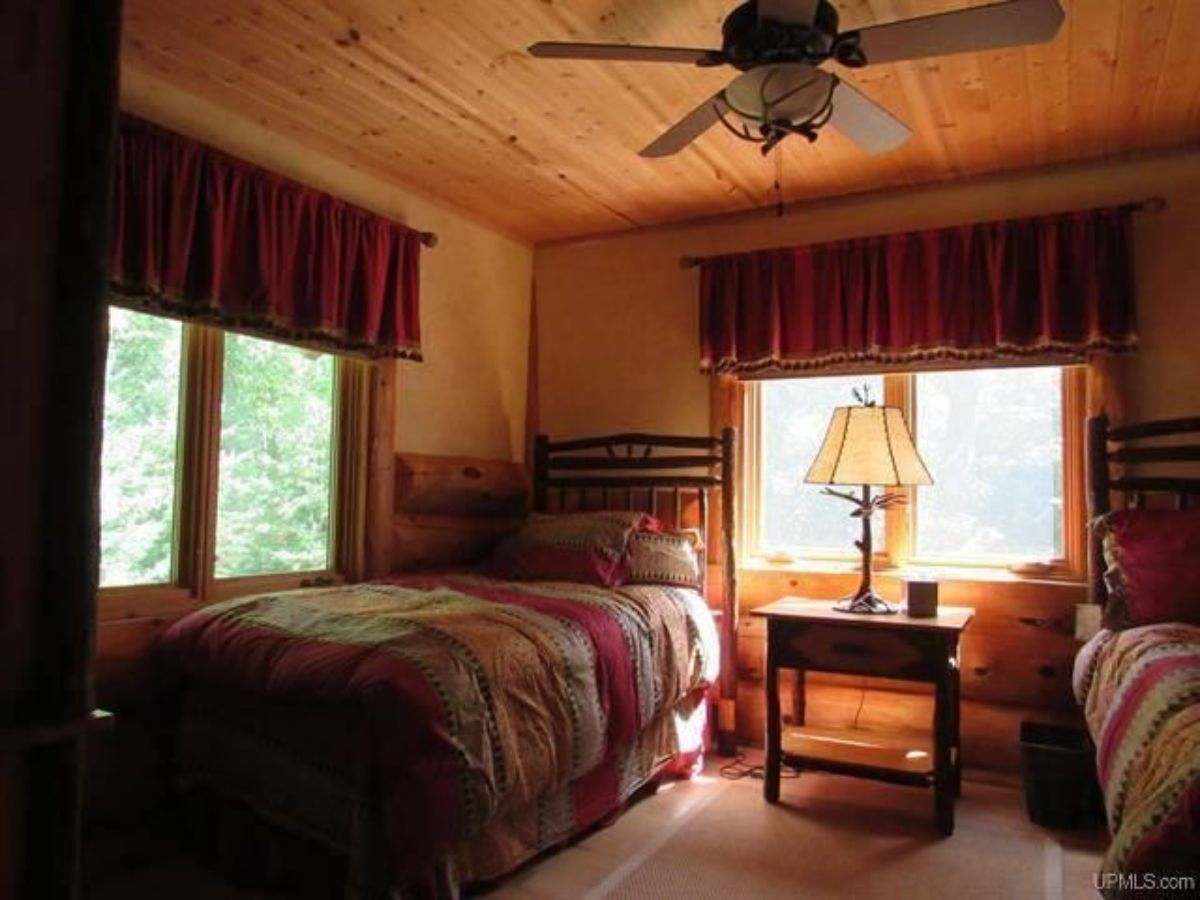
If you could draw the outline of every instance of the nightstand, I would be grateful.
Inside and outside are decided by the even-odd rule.
[[[959,714],[959,639],[975,614],[973,608],[941,607],[936,618],[915,618],[904,615],[855,615],[837,612],[832,601],[786,598],[751,611],[751,615],[767,618],[766,701],[767,707],[764,797],[769,803],[779,801],[781,765],[933,788],[936,823],[942,834],[954,832],[954,799],[960,793],[961,769]],[[817,671],[934,683],[935,706],[931,739],[920,741],[863,730],[807,728],[804,723],[804,672]],[[796,726],[783,730],[780,711],[779,669],[797,670]]]

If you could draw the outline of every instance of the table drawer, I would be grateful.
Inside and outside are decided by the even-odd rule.
[[[947,652],[944,642],[936,635],[861,627],[814,624],[803,625],[773,622],[771,639],[774,643],[779,666],[873,676],[928,680],[937,676],[941,655]]]

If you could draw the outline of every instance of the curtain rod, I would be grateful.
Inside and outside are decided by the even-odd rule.
[[[439,236],[434,232],[430,232],[418,231],[418,236],[421,243],[428,248],[435,248],[439,242]]]
[[[1130,205],[1134,211],[1150,214],[1158,214],[1167,208],[1168,203],[1164,197],[1156,195]],[[679,259],[681,268],[686,270],[698,267],[704,262],[705,258],[701,257],[683,256]]]

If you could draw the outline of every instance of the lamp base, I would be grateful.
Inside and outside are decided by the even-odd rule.
[[[885,601],[873,591],[869,590],[856,596],[845,599],[834,605],[834,610],[843,613],[863,615],[889,615],[898,613],[898,607]]]

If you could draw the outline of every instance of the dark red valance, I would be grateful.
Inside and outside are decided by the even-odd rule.
[[[1136,323],[1130,239],[1132,205],[1031,219],[1002,221],[711,258],[701,261],[701,350],[703,371],[759,374],[860,364],[890,366],[940,360],[990,360],[1016,357],[1085,358],[1094,352],[1131,350],[1136,344]]]
[[[420,358],[419,317],[419,233],[411,229],[137,119],[125,116],[121,122],[115,188],[112,269],[113,292],[133,305],[148,306],[165,313],[333,350],[375,357]]]

